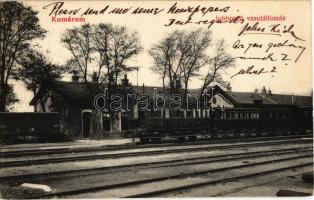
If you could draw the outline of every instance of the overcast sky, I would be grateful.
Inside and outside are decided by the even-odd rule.
[[[273,93],[297,94],[310,95],[312,87],[311,48],[311,26],[310,1],[301,1],[235,1],[231,2],[217,1],[186,1],[177,3],[177,7],[184,8],[190,6],[194,7],[198,5],[209,7],[211,6],[223,8],[230,5],[230,7],[227,13],[217,12],[208,13],[203,16],[202,13],[195,13],[192,18],[193,22],[204,20],[211,20],[216,18],[216,16],[243,16],[245,21],[243,24],[214,24],[210,29],[212,32],[212,40],[226,39],[229,53],[236,57],[238,56],[255,57],[263,57],[273,52],[277,60],[277,62],[250,60],[245,60],[237,59],[236,66],[226,72],[224,79],[231,82],[232,90],[237,91],[245,91],[252,92],[255,88],[270,87]],[[169,27],[163,26],[169,23],[169,19],[186,20],[190,14],[178,14],[176,15],[167,13],[169,9],[175,2],[173,1],[155,1],[151,2],[125,1],[69,1],[64,4],[63,9],[77,9],[81,7],[80,14],[89,7],[100,10],[109,4],[109,10],[115,7],[127,8],[131,6],[133,11],[136,7],[153,8],[157,7],[165,10],[157,15],[133,15],[129,12],[123,15],[99,15],[85,16],[85,21],[92,24],[103,23],[109,23],[126,26],[132,31],[136,31],[140,34],[141,40],[144,50],[140,55],[132,59],[131,63],[141,67],[139,71],[138,81],[140,85],[161,86],[162,83],[160,78],[157,74],[153,74],[149,69],[152,65],[152,60],[147,52],[152,46],[155,43],[162,39],[168,33],[177,29],[194,30],[197,28],[202,28],[207,29],[207,25],[198,25],[194,24],[182,25],[174,25]],[[42,8],[51,3],[46,1],[29,1],[24,4],[32,6],[34,10],[40,11],[38,15],[41,27],[48,31],[45,39],[36,42],[41,46],[42,53],[45,54],[52,63],[60,64],[64,64],[71,56],[69,52],[60,41],[62,34],[67,29],[76,26],[80,26],[84,23],[78,22],[53,22],[49,14],[52,7],[45,9]],[[286,21],[267,21],[259,22],[259,27],[266,27],[266,32],[270,29],[269,26],[280,23],[280,28],[294,24],[293,28],[294,34],[304,41],[299,40],[293,37],[291,33],[281,33],[281,36],[275,35],[253,34],[237,36],[247,21],[252,25],[256,22],[246,20],[248,16],[265,16],[263,15],[276,16],[284,16]],[[15,111],[30,111],[34,110],[28,104],[32,97],[32,94],[26,91],[22,83],[14,83],[14,88],[22,103],[15,105]],[[263,68],[269,71],[275,66],[277,73],[267,73],[259,75],[239,75],[232,78],[230,77],[242,69],[246,69],[253,64],[257,70]],[[272,48],[267,54],[265,51],[268,45],[286,41],[288,40],[287,44],[292,44],[296,46],[301,46],[306,48],[297,62],[294,61],[300,53],[301,48],[285,47]],[[246,47],[251,43],[263,44],[261,48],[255,48],[251,47],[246,54],[243,54],[244,49],[233,49],[232,45],[239,39]],[[202,82],[199,78],[194,78],[190,84],[190,88],[199,88]],[[132,84],[136,86],[136,71],[128,74]],[[289,61],[282,61],[284,54],[288,54]],[[208,48],[208,54],[212,55],[212,48]],[[69,81],[69,75],[64,79]],[[67,17],[68,15],[58,16],[61,17]]]

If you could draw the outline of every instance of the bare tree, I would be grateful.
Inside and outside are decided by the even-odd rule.
[[[98,54],[98,67],[99,65],[97,76],[98,74],[98,81],[101,83],[108,79],[109,76],[112,75],[113,71],[113,67],[111,63],[112,61],[112,56],[110,43],[111,43],[113,35],[113,28],[111,24],[99,24],[95,29],[94,39],[95,43],[95,49]],[[103,68],[106,68],[105,72],[102,72]]]
[[[121,72],[127,72],[136,68],[127,64],[129,60],[141,52],[142,48],[140,44],[139,36],[137,32],[130,32],[126,27],[120,26],[114,26],[110,24],[104,24],[92,25],[86,24],[78,28],[67,29],[62,38],[62,42],[64,42],[68,50],[71,52],[72,56],[68,63],[72,68],[77,69],[87,86],[91,95],[91,99],[101,88],[102,83],[109,82],[109,77],[115,76],[115,84],[117,84],[118,78]],[[97,118],[101,115],[95,111],[91,120],[91,128],[90,132],[102,132],[98,129]],[[93,76],[93,83],[88,79]],[[110,117],[114,118],[113,113],[110,113]],[[110,86],[108,89],[110,94]]]
[[[79,73],[89,88],[89,82],[88,78],[90,73],[90,67],[91,69],[93,64],[92,62],[92,58],[93,60],[92,54],[94,50],[92,39],[92,35],[93,33],[92,28],[90,24],[84,24],[84,25],[78,28],[78,27],[66,30],[65,34],[63,35],[62,40],[65,44],[67,49],[71,52],[72,56],[72,57],[68,62],[69,66],[78,69]]]
[[[23,56],[23,52],[27,50],[30,45],[30,41],[34,39],[43,37],[46,31],[41,28],[37,16],[37,12],[33,11],[31,7],[25,6],[22,3],[14,1],[5,1],[0,3],[0,111],[5,111],[8,94],[8,82],[11,77],[15,74],[18,67],[17,60]]]
[[[162,64],[161,61],[161,59],[157,56],[159,55],[152,55],[154,60],[154,64],[150,69],[154,72],[161,75],[162,80],[163,92],[164,94],[165,92],[165,81],[167,73],[167,65]]]
[[[222,76],[226,69],[227,69],[234,66],[235,62],[235,61],[231,55],[227,53],[226,49],[225,40],[221,40],[217,41],[215,45],[215,55],[209,60],[209,64],[207,65],[205,69],[206,71],[205,75],[201,79],[204,81],[202,86],[200,95],[202,95],[207,87],[213,83],[217,83],[223,86],[227,84],[227,82],[223,80]]]
[[[207,64],[208,60],[206,53],[207,48],[210,46],[211,38],[211,34],[209,31],[205,31],[201,29],[197,29],[196,31],[186,32],[188,31],[175,31],[171,33],[157,44],[156,44],[150,49],[149,54],[153,57],[154,63],[153,67],[151,67],[152,70],[162,75],[163,85],[164,87],[165,83],[165,78],[168,78],[169,85],[171,89],[171,93],[173,92],[176,84],[176,79],[183,79],[184,85],[185,97],[187,93],[188,84],[192,77],[198,75],[197,73],[201,68]]]
[[[97,58],[99,66],[98,71],[99,77],[102,77],[99,82],[104,82],[109,75],[115,76],[115,84],[117,84],[119,74],[122,72],[126,72],[131,71],[136,69],[136,67],[127,65],[126,62],[131,58],[135,56],[141,52],[142,48],[140,44],[140,40],[137,32],[130,33],[126,27],[116,26],[109,24],[100,24],[95,27],[94,42],[95,46],[95,50],[98,54]],[[106,73],[102,74],[101,75],[101,71],[104,66]]]
[[[116,76],[116,84],[119,73],[129,71],[135,68],[126,64],[127,61],[141,52],[142,48],[140,44],[138,35],[136,32],[130,33],[125,27],[115,26],[108,24],[100,24],[93,26],[86,24],[81,27],[70,29],[66,31],[62,38],[62,42],[64,42],[71,53],[72,57],[67,63],[74,68],[78,69],[79,73],[88,86],[90,82],[89,77],[93,76],[97,79],[96,83],[100,84],[106,81],[110,75]]]
[[[188,85],[191,78],[198,75],[199,70],[203,67],[208,64],[209,57],[207,56],[206,51],[210,45],[211,39],[211,32],[207,31],[203,31],[202,29],[198,29],[198,30],[183,34],[179,41],[179,46],[178,50],[180,55],[180,59],[181,64],[180,68],[184,85],[184,98],[187,95]]]
[[[167,72],[169,80],[169,84],[171,89],[171,94],[175,91],[176,83],[177,79],[181,80],[182,72],[181,66],[184,55],[182,54],[178,54],[181,53],[177,50],[179,50],[180,42],[182,41],[181,38],[185,36],[183,31],[175,31],[169,35],[169,38],[166,38],[165,43],[164,43],[166,48],[170,47],[168,52],[167,59],[168,65]]]
[[[149,50],[149,54],[153,57],[154,61],[154,65],[152,68],[155,72],[159,71],[163,78],[163,87],[165,87],[165,77],[169,78],[168,79],[168,83],[170,87],[171,91],[171,93],[173,93],[175,85],[175,81],[176,77],[179,77],[179,67],[176,63],[178,57],[177,53],[178,45],[178,37],[181,33],[177,31],[170,33],[167,37],[163,38],[160,42],[156,44]]]
[[[152,56],[154,63],[151,67],[150,69],[154,72],[161,75],[162,79],[163,91],[165,93],[165,80],[168,73],[169,64],[168,59],[168,52],[170,49],[171,45],[166,43],[165,43],[166,44],[165,46],[155,45],[152,49],[148,51],[151,56]]]

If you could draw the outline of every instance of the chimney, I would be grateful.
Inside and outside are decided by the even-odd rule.
[[[79,80],[78,71],[76,70],[72,70],[72,81],[74,82],[78,82]]]
[[[228,92],[229,91],[232,91],[232,87],[231,87],[230,83],[228,83],[226,88]]]
[[[264,85],[261,91],[261,93],[265,95],[266,93],[266,89]]]
[[[291,98],[292,103],[294,103],[294,97],[293,92]]]
[[[110,74],[109,77],[109,85],[114,85],[115,80],[112,74]]]
[[[94,83],[98,83],[98,79],[97,72],[94,71],[92,77],[92,82]]]
[[[272,94],[271,89],[269,87],[267,94],[270,94],[268,95]]]
[[[180,92],[179,91],[182,87],[180,78],[176,78],[175,84],[176,92]]]
[[[129,81],[127,75],[128,74],[124,74],[124,78],[122,80],[121,78],[122,85],[123,87],[127,87],[129,85]]]
[[[145,86],[143,82],[142,90],[142,94],[145,94]]]

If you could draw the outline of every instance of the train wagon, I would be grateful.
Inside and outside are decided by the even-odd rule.
[[[1,143],[6,144],[26,142],[53,142],[60,141],[65,139],[63,135],[60,130],[60,118],[59,113],[55,112],[0,112],[0,137]]]
[[[313,119],[311,114],[311,110],[307,109],[285,108],[251,109],[253,108],[235,108],[231,109],[221,110],[216,109],[209,117],[189,118],[150,118],[142,121],[140,129],[137,134],[138,138],[144,143],[151,141],[157,142],[166,137],[176,138],[182,141],[186,139],[193,141],[198,137],[215,138],[240,137],[260,136],[269,135],[278,135],[299,134],[312,133],[313,129]]]

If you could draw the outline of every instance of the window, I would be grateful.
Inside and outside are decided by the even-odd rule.
[[[228,111],[226,114],[226,119],[230,119],[230,113]]]
[[[178,110],[176,111],[172,111],[172,117],[183,117],[184,115],[182,111]]]
[[[255,113],[251,113],[251,119],[255,119]]]
[[[226,119],[226,113],[224,112],[222,116],[222,119]]]
[[[186,117],[193,117],[193,110],[191,109],[187,110],[186,111]]]
[[[288,118],[287,112],[283,112],[283,118],[286,119]]]
[[[280,112],[276,112],[275,114],[276,118],[280,118]]]
[[[206,110],[205,109],[201,111],[204,113],[202,113],[204,118],[205,116],[206,118]]]
[[[169,118],[170,112],[169,114],[169,109],[167,108],[166,107],[165,111],[164,115],[165,113],[164,117],[166,118]]]
[[[239,114],[239,118],[242,119],[244,118],[244,116],[242,112],[240,113]]]
[[[153,111],[153,109],[150,113],[150,117],[155,117],[160,118],[162,113],[161,112],[163,111],[156,110],[158,111]]]
[[[238,114],[240,114],[236,112],[235,115],[235,119],[238,119]]]

